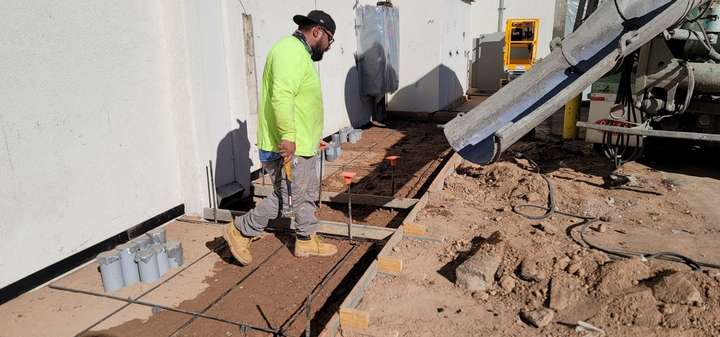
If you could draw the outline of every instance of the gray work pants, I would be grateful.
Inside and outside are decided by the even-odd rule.
[[[289,210],[288,201],[288,193],[283,166],[283,158],[275,161],[263,163],[263,167],[272,180],[274,193],[260,201],[252,211],[235,218],[235,225],[245,237],[254,237],[260,235],[268,225],[269,220],[280,217]],[[315,234],[318,228],[318,221],[315,215],[316,206],[314,202],[317,198],[319,181],[317,174],[317,165],[318,157],[297,157],[293,171],[293,180],[291,184],[295,217],[296,234],[305,236]]]

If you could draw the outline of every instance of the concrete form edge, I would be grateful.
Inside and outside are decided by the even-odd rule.
[[[452,155],[435,178],[428,189],[415,205],[403,221],[401,225],[384,246],[382,250],[378,253],[378,257],[384,256],[388,256],[394,247],[405,237],[413,238],[405,235],[404,236],[403,225],[415,222],[420,211],[427,205],[430,193],[442,191],[447,176],[457,168],[464,160],[454,151]],[[365,292],[371,284],[378,272],[378,262],[377,257],[371,264],[347,296],[339,308],[356,308],[360,303]],[[339,312],[336,312],[324,327],[319,336],[324,337],[333,337],[337,336],[340,329],[340,321]]]

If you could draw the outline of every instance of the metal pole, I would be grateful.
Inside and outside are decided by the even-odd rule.
[[[319,204],[318,208],[322,208],[322,195],[323,177],[324,157],[325,150],[321,147],[320,154],[320,170],[319,185],[318,200]]]
[[[209,161],[210,173],[210,180],[213,192],[212,195],[213,218],[213,222],[217,224],[217,193],[215,185],[214,174],[214,169],[213,165],[212,160]]]
[[[206,171],[206,178],[208,197],[209,207],[212,208],[212,200],[210,182],[209,170],[208,166],[205,167]]]
[[[504,5],[505,1],[503,0],[499,0],[498,11],[498,26],[497,31],[502,33],[503,29],[504,17],[504,12],[505,8]]]
[[[352,241],[353,239],[351,228],[352,228],[352,196],[351,187],[352,183],[351,181],[348,185],[348,219],[349,217],[348,226],[348,231],[349,241]]]
[[[276,330],[265,328],[255,326],[241,322],[230,320],[208,315],[202,313],[184,310],[153,303],[130,299],[117,296],[70,288],[54,285],[49,285],[49,288],[59,290],[106,298],[121,301],[128,303],[145,306],[153,308],[157,308],[165,310],[217,321],[234,325],[246,329],[251,329],[268,333],[275,335],[279,335],[280,331]]]
[[[392,190],[391,196],[394,197],[395,195],[395,167],[393,164],[391,172],[392,177],[391,182],[392,180],[392,186],[391,190]]]

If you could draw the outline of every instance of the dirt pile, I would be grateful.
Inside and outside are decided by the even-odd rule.
[[[682,196],[682,187],[669,183],[662,173],[638,163],[630,163],[617,170],[586,146],[571,144],[542,144],[520,148],[530,158],[510,156],[505,160],[486,166],[463,163],[446,179],[443,192],[434,194],[417,220],[443,243],[402,242],[397,252],[407,263],[407,273],[394,279],[386,279],[369,290],[363,306],[379,319],[375,324],[404,335],[505,336],[599,336],[598,328],[608,336],[719,336],[720,329],[720,271],[693,271],[685,264],[651,259],[613,259],[605,253],[579,245],[578,231],[584,220],[557,213],[535,221],[517,214],[514,209],[521,204],[548,205],[548,184],[537,172],[544,174],[550,181],[557,210],[598,219],[586,234],[587,241],[611,249],[647,253],[670,251],[707,262],[720,262],[720,251],[716,243],[720,238],[720,229],[709,225],[713,220],[702,218]],[[494,273],[494,279],[479,290],[456,285],[458,267],[476,255],[493,262],[483,275]],[[606,182],[610,173],[627,177],[627,184],[608,188]],[[502,249],[487,251],[486,242],[492,236],[502,236]],[[442,315],[428,311],[427,306],[448,308]],[[522,209],[528,213],[542,215],[543,209]],[[401,306],[386,306],[388,295]]]

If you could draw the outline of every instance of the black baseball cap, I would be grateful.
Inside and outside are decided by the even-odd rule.
[[[332,33],[334,36],[336,29],[336,25],[334,21],[331,16],[323,11],[319,10],[312,10],[307,16],[301,15],[296,15],[293,17],[293,21],[300,26],[311,24],[316,24],[321,26]]]

